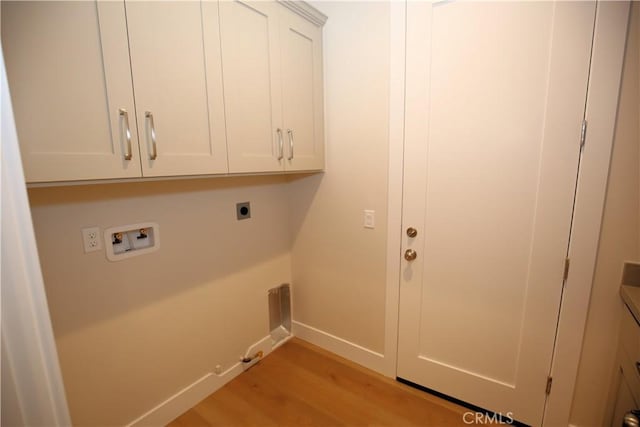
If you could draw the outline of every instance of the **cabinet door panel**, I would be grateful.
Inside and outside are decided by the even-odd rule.
[[[140,164],[138,155],[124,8],[121,3],[71,2],[2,2],[2,41],[19,138],[27,182],[41,182],[132,177],[140,176]],[[124,121],[118,111],[123,108],[130,114],[132,159],[125,161],[125,154],[128,150],[125,137]]]
[[[230,1],[221,3],[221,34],[228,144],[229,148],[229,172],[259,172],[278,171],[283,169],[283,163],[280,159],[280,140],[277,133],[277,128],[281,127],[280,59],[278,47],[278,24],[277,19],[278,5],[273,2],[250,2]]]
[[[281,40],[283,87],[283,108],[284,124],[287,135],[285,146],[285,169],[291,171],[320,169],[324,167],[323,107],[322,56],[322,37],[320,28],[287,9],[282,8]]]
[[[219,53],[215,45],[215,30],[217,26],[217,3],[204,5],[196,1],[147,2],[131,1],[126,3],[133,77],[136,99],[137,116],[144,176],[194,175],[199,174],[222,173],[227,172],[226,143],[224,133],[224,114],[221,106],[222,98]],[[147,111],[152,114],[156,144],[153,144],[151,119],[146,115]],[[156,160],[151,158],[154,149],[157,154]],[[208,38],[205,47],[205,32]]]

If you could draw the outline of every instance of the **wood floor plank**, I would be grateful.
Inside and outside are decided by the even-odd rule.
[[[462,414],[467,411],[467,408],[461,406],[424,392],[399,382],[394,379],[383,376],[369,369],[341,357],[305,341],[299,339],[295,339],[291,342],[297,346],[309,349],[313,352],[323,356],[328,359],[350,368],[358,372],[366,374],[370,378],[374,378],[377,382],[389,385],[393,389],[401,389],[404,393],[418,397],[421,400],[425,400],[434,403],[440,407],[448,409],[452,412]],[[282,356],[286,357],[286,353]]]
[[[278,426],[278,422],[263,412],[255,410],[255,407],[248,402],[245,397],[233,392],[230,387],[224,387],[217,392],[213,394],[193,408],[198,413],[209,422],[208,426],[226,426],[233,425],[274,427]]]
[[[425,397],[433,396],[415,390],[396,382],[392,385],[384,381],[375,373],[353,368],[344,363],[325,363],[326,356],[313,349],[300,345],[292,345],[287,351],[281,354],[282,358],[293,364],[300,360],[305,360],[304,366],[322,377],[330,378],[336,389],[356,390],[367,401],[384,408],[407,422],[402,425],[416,425],[420,426],[429,425],[465,425],[462,420],[461,413],[467,410],[439,399],[435,402]],[[443,411],[443,403],[447,403],[449,408],[455,408],[457,411]]]
[[[280,347],[259,363],[230,382],[168,425],[172,427],[227,426],[231,427],[260,426],[315,426],[319,427],[338,426],[432,426],[436,427],[465,426],[462,416],[467,409],[394,381],[303,341],[295,338]]]
[[[270,362],[268,369],[256,371],[256,379],[261,380],[268,380],[270,376],[277,376],[279,385],[287,389],[296,390],[298,397],[317,410],[332,414],[336,419],[334,426],[340,424],[351,425],[360,422],[372,423],[376,421],[380,422],[384,421],[384,412],[371,405],[358,394],[345,389],[338,389],[329,381],[324,378],[318,377],[308,370],[296,364],[292,364],[281,358],[280,354],[270,360],[265,360],[265,365]],[[340,401],[340,405],[335,405],[336,401]]]
[[[277,420],[279,425],[296,426],[321,426],[336,425],[337,421],[324,411],[320,411],[303,401],[297,392],[292,393],[293,390],[285,388],[271,370],[265,375],[261,375],[267,369],[263,368],[257,371],[257,367],[236,379],[240,380],[232,385],[235,392],[244,394],[245,398],[256,410],[260,411]]]
[[[209,426],[209,422],[192,409],[186,412],[179,417],[171,423],[172,426],[177,427],[205,427]]]

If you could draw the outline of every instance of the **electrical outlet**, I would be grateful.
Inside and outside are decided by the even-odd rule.
[[[82,228],[82,233],[84,248],[84,252],[87,253],[101,250],[102,248],[100,236],[100,231],[98,227],[92,227],[83,229]]]

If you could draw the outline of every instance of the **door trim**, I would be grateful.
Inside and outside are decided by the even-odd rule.
[[[3,420],[26,425],[69,426],[71,422],[47,302],[37,249],[12,108],[10,100],[3,53],[0,48],[0,76],[2,92],[2,160],[0,168],[2,172],[2,237],[0,245],[12,249],[2,252],[2,331],[1,336],[3,376],[2,380],[3,406],[5,398],[10,402],[9,408],[3,408]]]
[[[579,174],[575,212],[569,255],[571,259],[571,273],[566,284],[561,307],[551,373],[554,379],[553,388],[545,406],[543,426],[568,425],[580,358],[598,247],[614,131],[628,19],[629,2],[597,2],[593,52],[586,110],[589,129]],[[397,349],[400,281],[400,266],[402,210],[405,94],[406,1],[390,3],[390,52],[389,133],[387,270],[384,374],[395,378],[397,370]]]
[[[389,146],[387,219],[387,265],[385,319],[384,364],[383,374],[396,379],[397,367],[399,301],[401,263],[400,261],[401,241],[404,153],[405,100],[406,14],[407,5],[406,0],[402,2],[390,2],[389,53]]]
[[[553,388],[546,405],[543,426],[568,425],[580,359],[595,267],[606,192],[617,110],[630,3],[626,2],[598,2],[597,6],[591,69],[586,108],[586,117],[589,127],[578,179],[575,214],[569,250],[571,270],[564,289],[552,366]]]

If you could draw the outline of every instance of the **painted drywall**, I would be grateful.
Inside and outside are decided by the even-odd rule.
[[[87,426],[127,424],[220,365],[225,369],[237,362],[251,344],[268,335],[267,289],[290,281],[290,235],[285,181],[283,177],[244,177],[30,189],[29,193],[37,241],[56,340],[73,424]],[[110,227],[147,221],[157,222],[160,226],[161,246],[157,252],[117,262],[107,261],[104,250],[84,254],[80,230],[87,226]],[[251,201],[251,220],[236,221],[235,202]]]
[[[619,289],[623,260],[640,260],[640,114],[640,4],[634,3],[631,10],[631,17],[626,49],[614,142],[598,255],[581,357],[571,413],[571,424],[578,426],[605,425],[605,413],[610,385],[613,375],[617,344],[617,331],[623,305],[619,295]]]
[[[387,200],[389,77],[389,4],[382,2],[312,2],[314,6],[330,17],[324,28],[324,52],[326,173],[292,180],[289,184],[293,243],[292,251],[294,320],[380,353],[384,352],[386,238]],[[375,211],[375,229],[364,229],[363,224],[364,209]]]

